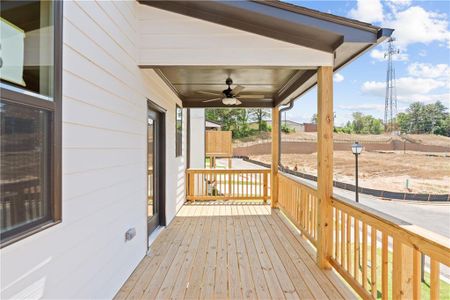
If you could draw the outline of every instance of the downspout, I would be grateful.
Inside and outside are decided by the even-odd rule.
[[[278,138],[279,140],[279,146],[280,148],[278,152],[278,166],[279,170],[284,171],[284,169],[282,165],[281,164],[281,145],[282,147],[281,140],[281,127],[282,117],[282,113],[289,110],[293,108],[294,104],[294,100],[293,100],[289,102],[288,106],[285,107],[279,110],[279,127],[280,133]]]
[[[186,138],[187,142],[186,165],[186,169],[189,169],[190,167],[190,161],[191,135],[191,119],[190,108],[187,108],[187,129]]]

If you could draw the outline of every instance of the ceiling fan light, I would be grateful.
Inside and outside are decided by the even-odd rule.
[[[236,101],[237,99],[233,97],[226,97],[222,99],[223,104],[226,105],[235,105],[236,103]]]

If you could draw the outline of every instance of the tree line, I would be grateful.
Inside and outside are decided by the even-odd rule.
[[[270,126],[267,123],[266,119],[270,117],[270,112],[266,109],[254,109],[232,108],[213,108],[213,109],[205,109],[206,119],[220,123],[223,130],[227,130],[232,131],[233,138],[241,138],[250,136],[257,132],[266,132],[271,130]],[[250,122],[255,122],[257,125],[257,129],[250,127]]]
[[[430,104],[425,104],[418,102],[412,103],[404,112],[397,114],[395,121],[396,126],[394,130],[406,134],[435,134],[439,135],[450,136],[450,116],[447,108],[440,101]],[[215,109],[206,109],[206,119],[220,123],[223,130],[228,130],[232,131],[233,138],[242,138],[257,134],[261,132],[271,132],[271,127],[266,121],[271,118],[270,110],[266,109],[256,108],[247,109],[241,108],[219,108]],[[385,132],[385,125],[382,120],[371,115],[366,115],[360,112],[354,112],[352,115],[352,120],[347,122],[344,126],[339,127],[335,127],[334,132],[361,134],[381,134]],[[281,130],[286,133],[294,131],[282,123]],[[313,114],[311,121],[313,123],[317,123],[317,114]],[[251,122],[256,125],[250,126]]]
[[[396,123],[401,133],[409,133],[420,134],[425,133],[450,136],[450,116],[446,107],[439,101],[435,103],[429,104],[425,104],[418,102],[412,103],[405,112],[397,114]]]
[[[395,126],[394,130],[404,134],[432,134],[450,136],[450,116],[446,107],[439,101],[431,104],[425,104],[418,102],[414,102],[407,108],[405,112],[398,113],[395,119]],[[380,134],[385,132],[385,125],[382,120],[369,115],[365,115],[360,112],[354,112],[352,115],[353,120],[347,122],[343,127],[335,127],[334,132],[362,134]],[[313,123],[317,123],[317,116],[315,113],[312,118]]]

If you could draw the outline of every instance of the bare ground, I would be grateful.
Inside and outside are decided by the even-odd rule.
[[[392,140],[397,140],[402,141],[406,139],[410,142],[428,145],[450,147],[450,137],[448,137],[430,134],[410,134],[399,136],[387,134],[374,135],[366,134],[355,134],[333,133],[333,139],[337,142],[352,142],[356,141],[365,142],[388,142]],[[295,132],[287,134],[282,133],[282,140],[299,141],[317,141],[317,132]],[[255,143],[267,140],[271,140],[271,136],[270,132],[263,132],[257,135],[245,138],[234,140],[235,147],[239,147],[243,143]]]
[[[446,194],[450,194],[450,157],[449,153],[441,153],[437,154],[417,152],[409,152],[403,153],[403,151],[393,152],[371,152],[365,151],[359,158],[359,170],[360,186],[370,188],[399,192]],[[335,180],[348,183],[354,183],[355,165],[355,160],[353,155],[347,151],[334,151],[334,168]],[[317,153],[310,154],[283,154],[281,161],[283,165],[292,169],[297,165],[298,171],[310,174],[316,175]],[[271,159],[271,155],[251,156],[250,158],[265,162],[270,163]],[[406,188],[406,181],[409,180],[409,189]]]

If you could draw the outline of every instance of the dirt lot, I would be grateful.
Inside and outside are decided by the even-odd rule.
[[[393,152],[394,151],[387,152],[375,151],[371,152],[365,151],[359,158],[360,166],[359,170],[360,186],[391,191],[406,192],[445,194],[450,193],[450,153],[440,153],[406,152],[404,155],[403,151]],[[355,164],[353,155],[347,151],[335,151],[334,156],[334,168],[335,180],[350,183],[354,183]],[[281,160],[282,164],[292,169],[297,165],[298,171],[316,175],[316,153],[311,154],[283,154]],[[270,155],[251,156],[250,158],[270,163],[271,159]],[[407,180],[410,188],[405,188]]]
[[[406,140],[411,143],[416,143],[426,145],[430,145],[450,147],[450,138],[443,136],[427,134],[411,134],[400,136],[385,134],[375,135],[334,133],[333,138],[335,142],[351,142],[358,141],[362,143],[367,142],[379,143],[388,142],[394,140],[402,141]],[[282,133],[282,140],[291,141],[317,141],[317,132],[294,132],[287,134]],[[255,143],[272,140],[270,132],[263,132],[261,134],[237,140],[233,140],[234,147],[238,147],[244,144]]]

